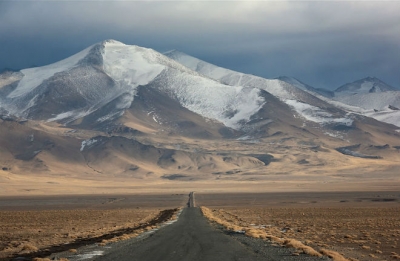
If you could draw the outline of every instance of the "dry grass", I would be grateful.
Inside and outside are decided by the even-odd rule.
[[[247,236],[264,239],[268,239],[274,242],[282,245],[287,247],[294,248],[300,250],[304,253],[312,256],[316,256],[320,257],[322,255],[309,246],[307,246],[300,242],[294,239],[289,239],[279,238],[274,236],[263,229],[252,228],[248,227],[241,227],[233,224],[234,221],[231,219],[226,219],[220,215],[221,216],[214,215],[213,212],[218,212],[215,210],[213,211],[205,207],[201,207],[202,212],[204,216],[205,216],[210,220],[217,223],[222,225],[228,229],[234,231],[244,231]],[[237,216],[233,215],[231,217],[238,220]]]
[[[304,251],[302,252],[304,253],[312,256],[316,256],[321,257],[322,255],[314,249],[312,247],[304,245],[303,243],[297,240],[293,239],[287,239],[284,241],[284,245],[287,247],[295,248],[296,249]]]
[[[325,255],[331,258],[335,261],[349,261],[349,259],[347,259],[337,252],[332,250],[325,249],[321,249],[320,252]]]
[[[202,212],[204,216],[208,218],[210,220],[220,224],[224,226],[228,229],[234,231],[239,231],[243,230],[243,228],[234,224],[233,223],[226,220],[220,218],[212,213],[213,211],[205,207],[201,207]]]
[[[22,251],[25,252],[34,252],[38,250],[39,249],[35,246],[29,243],[26,243],[22,245]]]
[[[39,249],[42,249],[54,245],[58,245],[72,242],[78,239],[94,237],[106,234],[112,231],[136,226],[140,223],[146,222],[153,218],[159,213],[159,209],[126,209],[100,210],[77,209],[73,210],[56,210],[34,211],[0,211],[0,258],[5,258],[15,254],[22,254],[35,252]],[[131,234],[114,238],[109,241],[116,241],[125,239],[136,236],[138,234]],[[70,249],[72,253],[76,249]]]
[[[211,219],[229,228],[240,228],[245,231],[247,235],[259,238],[265,238],[282,245],[295,248],[305,253],[316,253],[304,247],[310,247],[315,251],[331,257],[336,261],[349,260],[381,260],[400,259],[399,255],[392,250],[400,250],[400,207],[378,207],[368,208],[348,207],[344,208],[334,207],[320,207],[316,208],[302,207],[271,208],[259,207],[250,208],[246,207],[230,207],[228,210],[202,208],[215,216]]]
[[[395,252],[391,252],[390,258],[391,257],[393,259],[400,259],[400,255]]]
[[[135,233],[131,234],[126,234],[119,236],[114,237],[110,239],[100,241],[102,242],[98,244],[101,246],[104,246],[110,243],[112,243],[120,241],[125,240],[136,237],[138,235],[144,231],[145,230],[139,230]]]

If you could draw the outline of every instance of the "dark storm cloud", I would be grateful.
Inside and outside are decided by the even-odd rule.
[[[162,52],[171,49],[177,49],[207,61],[232,69],[271,78],[283,75],[294,76],[314,86],[332,88],[353,80],[368,76],[375,76],[400,88],[400,50],[400,2],[212,2],[157,2],[103,1],[47,1],[43,2],[29,1],[0,2],[0,68],[7,67],[22,68],[34,65],[43,65],[54,62],[73,54],[94,43],[111,38],[130,44],[134,44],[152,48]]]

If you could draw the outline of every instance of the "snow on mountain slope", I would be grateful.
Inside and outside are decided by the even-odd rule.
[[[214,65],[198,59],[194,57],[185,54],[176,50],[170,50],[172,51],[165,52],[164,55],[184,65],[192,70],[209,77],[213,79],[219,79],[228,74],[234,72],[230,70],[220,67]]]
[[[325,124],[338,124],[348,126],[352,126],[353,120],[350,114],[354,113],[370,117],[383,122],[393,124],[400,127],[400,117],[398,112],[388,108],[389,105],[400,108],[399,99],[400,92],[393,92],[394,88],[385,84],[377,78],[366,78],[341,87],[334,93],[330,91],[309,86],[294,78],[288,77],[282,77],[271,80],[222,68],[174,50],[164,54],[169,57],[202,74],[226,84],[234,86],[243,86],[253,88],[258,88],[267,91],[287,104],[301,116],[306,120],[324,125]],[[336,109],[342,110],[348,113],[331,113]],[[379,112],[373,110],[384,110]],[[353,93],[361,93],[356,95]]]
[[[395,105],[399,105],[399,100],[400,92],[393,92],[389,91],[389,92],[378,93],[360,94],[357,95],[336,97],[332,99],[321,95],[315,94],[317,97],[331,104],[336,107],[348,112],[373,118],[379,121],[391,124],[400,127],[400,111],[396,110],[397,106]]]
[[[295,78],[291,77],[283,76],[281,76],[276,78],[277,79],[284,81],[296,87],[305,91],[306,91],[313,88],[312,87],[305,84]]]
[[[360,114],[387,123],[395,125],[400,127],[400,114],[398,110],[400,107],[400,90],[388,85],[376,78],[368,77],[342,86],[335,91],[335,94],[331,101],[327,101],[330,103],[348,111]]]
[[[346,104],[359,107],[364,109],[371,110],[382,110],[387,109],[390,105],[395,107],[400,108],[400,91],[386,91],[388,92],[374,93],[357,94],[346,96],[335,97],[335,100],[339,101]]]
[[[260,109],[264,102],[257,89],[241,87],[242,86],[231,87],[206,77],[151,49],[128,45],[112,40],[107,40],[89,47],[75,55],[56,63],[41,67],[22,70],[22,79],[9,85],[9,79],[2,81],[4,87],[0,89],[0,103],[3,108],[13,114],[23,117],[68,123],[98,111],[103,112],[98,117],[97,121],[102,122],[115,119],[122,115],[125,109],[129,108],[134,100],[138,86],[147,86],[161,90],[167,95],[176,100],[184,107],[204,117],[219,121],[229,127],[238,128]],[[100,110],[106,106],[108,110]]]
[[[56,63],[42,67],[26,69],[18,72],[0,74],[0,112],[20,117],[59,122],[67,124],[90,115],[89,120],[99,123],[112,121],[123,115],[126,109],[130,108],[135,100],[139,86],[153,88],[179,103],[183,107],[206,118],[218,121],[231,128],[239,129],[263,108],[268,109],[268,102],[262,91],[268,92],[289,106],[306,120],[322,124],[337,124],[352,125],[352,117],[345,112],[355,112],[391,123],[396,122],[395,109],[400,107],[399,92],[382,92],[391,89],[375,78],[368,78],[354,88],[355,84],[342,88],[338,91],[345,93],[357,91],[362,94],[337,96],[334,101],[320,95],[317,89],[307,85],[293,78],[267,79],[219,67],[177,51],[170,51],[163,55],[153,50],[112,40],[108,40],[93,45],[74,55]]]
[[[375,77],[366,77],[368,78],[361,79],[351,83],[348,83],[340,87],[335,90],[335,96],[346,96],[356,94],[378,93],[390,91],[399,91],[399,90],[387,84]]]
[[[259,89],[247,88],[236,86],[235,87],[224,85],[204,77],[193,75],[189,77],[179,71],[168,69],[161,74],[157,82],[160,89],[166,92],[169,96],[178,100],[182,106],[207,118],[218,120],[227,126],[235,129],[239,129],[242,123],[249,121],[251,116],[257,112],[264,105],[264,100],[259,94]]]
[[[178,51],[174,50],[163,54],[169,57],[195,71],[212,79],[217,80],[225,84],[232,86],[242,86],[262,89],[270,93],[279,98],[284,99],[289,99],[293,98],[290,88],[285,82],[275,79],[267,79],[234,71],[220,67],[214,65],[201,60]]]
[[[21,70],[23,77],[18,84],[17,88],[13,91],[6,97],[11,98],[15,98],[21,96],[30,92],[41,84],[44,80],[48,79],[54,75],[59,72],[66,71],[74,67],[78,64],[80,60],[84,58],[92,47],[88,47],[82,51],[70,57],[53,64],[41,67],[32,68]]]
[[[300,87],[279,79],[267,79],[252,75],[242,73],[219,67],[183,53],[175,50],[164,53],[165,55],[206,76],[231,86],[241,86],[264,90],[268,92],[283,101],[304,118],[307,120],[322,124],[331,123],[340,123],[351,124],[352,120],[343,113],[340,115],[334,115],[328,111],[334,107],[305,90],[305,86]],[[305,109],[304,109],[307,104],[311,105]],[[337,109],[335,114],[338,114]]]
[[[331,91],[320,88],[315,88],[309,85],[302,82],[295,78],[286,76],[281,76],[276,79],[278,79],[288,83],[296,87],[305,91],[310,92],[313,94],[318,94],[327,97],[333,97],[334,95],[335,94]]]
[[[338,123],[343,125],[350,126],[352,125],[353,121],[351,118],[347,117],[333,117],[335,116],[317,107],[307,104],[299,102],[295,100],[287,100],[286,103],[292,107],[298,112],[306,119],[310,121],[315,122],[322,124],[331,124]]]
[[[164,70],[166,67],[156,62],[156,53],[137,46],[128,46],[119,42],[113,41],[107,41],[105,45],[103,57],[104,64],[103,65],[104,71],[119,84],[121,88],[134,88],[139,85],[146,85]]]
[[[379,112],[374,111],[370,111],[364,114],[364,115],[375,119],[379,121],[384,122],[395,125],[395,126],[400,127],[400,110],[394,110],[386,109],[388,110],[378,111]]]
[[[294,78],[290,77],[281,77],[272,80],[245,74],[216,66],[175,50],[164,53],[169,57],[202,74],[226,84],[234,86],[243,86],[253,88],[258,88],[266,91],[277,97],[287,104],[306,120],[322,124],[330,124],[334,123],[347,125],[351,125],[353,121],[351,116],[345,113],[333,114],[329,111],[333,108],[374,118],[380,121],[400,126],[400,118],[398,118],[398,112],[392,109],[400,108],[400,92],[396,91],[397,89],[388,85],[376,78],[369,77],[343,86],[339,88],[334,92],[309,86]],[[389,105],[394,107],[390,110]],[[379,110],[379,113],[373,110]]]

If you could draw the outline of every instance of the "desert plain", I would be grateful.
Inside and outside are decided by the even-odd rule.
[[[55,252],[68,251],[75,252],[77,247],[95,243],[107,243],[133,237],[156,226],[160,223],[172,218],[178,207],[184,206],[187,197],[180,194],[170,195],[100,195],[56,196],[48,197],[44,196],[36,197],[0,197],[0,260],[8,260],[21,256],[29,260],[36,257],[45,257]]]
[[[257,237],[270,239],[277,246],[286,246],[298,248],[294,242],[299,241],[306,246],[314,249],[318,252],[330,256],[335,260],[393,260],[400,259],[400,247],[399,243],[400,235],[400,193],[397,191],[387,192],[346,192],[282,193],[224,194],[219,196],[210,194],[197,195],[197,203],[208,207],[216,218],[223,224],[237,230],[245,230],[247,235]]]
[[[264,231],[276,238],[296,240],[319,251],[323,249],[339,253],[347,259],[333,259],[337,260],[395,260],[400,258],[400,193],[395,191],[333,192],[285,192],[263,193],[206,193],[199,191],[196,194],[196,205],[208,207],[215,216],[236,227]],[[178,193],[159,194],[79,195],[49,196],[17,196],[0,198],[0,260],[10,260],[19,256],[28,258],[44,257],[53,251],[68,251],[72,253],[81,246],[91,243],[105,244],[134,237],[158,225],[154,220],[165,210],[171,210],[171,213],[186,205],[189,194],[182,191]],[[265,239],[278,247],[283,247],[272,240]],[[249,234],[256,237],[260,234]]]

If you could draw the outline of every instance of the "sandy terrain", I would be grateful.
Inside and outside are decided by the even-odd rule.
[[[22,255],[46,249],[55,250],[68,250],[64,244],[70,244],[71,251],[80,245],[79,242],[91,242],[111,240],[115,238],[134,236],[152,226],[152,220],[156,218],[162,209],[181,207],[187,199],[187,195],[134,195],[120,196],[79,196],[37,197],[16,197],[0,198],[0,260],[7,260],[7,256]],[[55,246],[62,246],[57,248],[50,248]]]
[[[333,250],[342,254],[348,259],[367,260],[392,260],[400,255],[400,195],[398,191],[377,191],[375,192],[336,192],[238,193],[222,193],[216,194],[196,192],[196,205],[209,207],[216,216],[238,227],[250,230],[260,230],[277,238],[294,239],[319,251],[323,249]],[[6,260],[7,256],[45,249],[53,246],[105,235],[118,231],[123,235],[127,229],[134,228],[140,223],[145,223],[153,218],[163,209],[168,209],[184,206],[187,201],[187,193],[177,194],[99,195],[8,197],[0,197],[0,260]],[[143,227],[139,230],[130,230],[131,236],[143,231]]]
[[[17,195],[101,194],[158,193],[187,193],[192,190],[206,192],[228,192],[232,191],[251,192],[308,191],[367,191],[400,190],[400,178],[398,174],[400,163],[399,142],[397,136],[374,135],[374,140],[365,141],[360,152],[367,155],[379,155],[380,159],[359,158],[339,153],[336,148],[364,142],[362,138],[355,137],[351,144],[347,139],[343,140],[322,136],[320,129],[312,129],[314,135],[297,128],[271,127],[269,137],[241,139],[205,139],[160,132],[155,135],[143,130],[145,134],[135,135],[128,133],[117,134],[123,136],[111,138],[104,133],[67,128],[62,126],[37,122],[20,123],[3,121],[0,125],[0,196]],[[98,135],[108,136],[109,140],[98,147],[80,151],[82,141]],[[125,136],[140,142],[143,146],[124,138]]]
[[[210,206],[213,215],[237,228],[244,228],[256,236],[269,235],[269,238],[286,239],[286,243],[293,239],[298,241],[319,251],[323,249],[332,250],[341,254],[349,260],[389,260],[400,259],[400,192],[357,192],[355,193],[289,193],[253,194],[230,194],[218,195],[196,194],[196,200],[198,205]],[[279,242],[284,245],[284,240]]]

